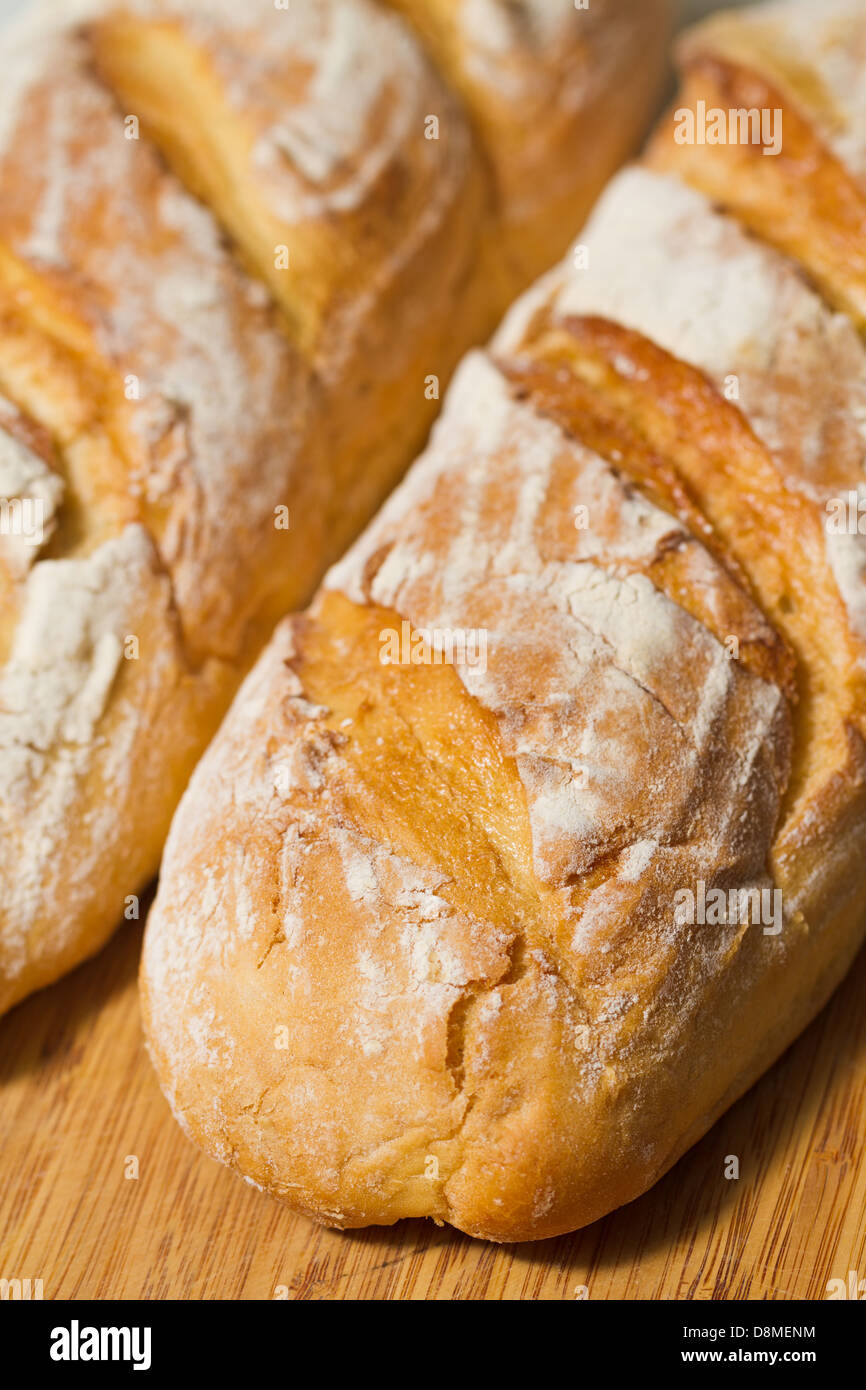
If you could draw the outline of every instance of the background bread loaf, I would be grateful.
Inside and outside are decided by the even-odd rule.
[[[610,24],[557,4],[488,5],[504,42],[476,60],[462,6],[437,7],[436,34],[454,25],[453,58],[440,73],[405,20],[372,0],[293,0],[292,5],[136,1],[48,7],[3,39],[0,108],[0,366],[0,464],[5,499],[41,518],[29,537],[7,525],[0,552],[0,1010],[97,949],[156,870],[169,819],[194,763],[277,617],[308,598],[328,562],[343,551],[422,443],[444,384],[465,346],[487,332],[525,276],[562,249],[573,229],[559,221],[564,205],[576,217],[637,137],[661,71],[668,5],[612,6]],[[514,197],[505,117],[495,97],[512,82],[524,83],[552,130],[550,143],[515,145]],[[639,56],[642,78],[624,100],[618,84]],[[603,133],[597,127],[605,93],[611,97]],[[568,177],[553,177],[568,147]]]
[[[651,157],[655,166],[676,171],[742,220],[745,225],[798,260],[833,305],[847,311],[861,330],[866,322],[866,253],[863,230],[866,207],[866,132],[863,73],[866,56],[866,11],[852,0],[824,0],[820,6],[773,4],[715,15],[686,35],[678,51],[684,79],[676,107],[698,114],[698,102],[706,111],[767,112],[784,135],[777,154],[765,157],[761,142],[688,143],[676,140],[677,121],[671,118],[661,124]]]
[[[830,525],[838,500],[860,496],[865,459],[866,360],[849,276],[820,251],[834,205],[816,204],[803,224],[800,263],[751,235],[737,218],[744,188],[724,151],[702,163],[671,135],[679,105],[659,129],[649,168],[629,169],[610,185],[572,256],[517,304],[490,347],[463,362],[429,447],[349,554],[331,570],[309,612],[282,623],[193,777],[172,828],[142,963],[142,995],[150,1046],[166,1095],[187,1132],[211,1154],[305,1213],[344,1228],[423,1214],[498,1241],[545,1238],[585,1224],[645,1191],[787,1045],[839,983],[862,939],[866,802],[866,549],[859,530]],[[808,3],[768,7],[766,23],[803,37],[797,88],[784,100],[796,143],[807,128],[812,160],[832,158],[812,101],[818,70],[856,61],[860,5],[834,5],[832,27]],[[759,231],[763,166],[771,208],[785,170],[755,151],[746,227]],[[688,917],[683,898],[724,897],[720,914]],[[864,138],[856,102],[845,109],[845,150]],[[861,176],[853,155],[841,170],[855,184]],[[781,245],[790,228],[766,212]]]

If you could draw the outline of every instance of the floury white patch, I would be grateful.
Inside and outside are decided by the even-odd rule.
[[[764,935],[777,935],[782,931],[783,921],[782,894],[780,889],[734,888],[727,891],[720,888],[707,889],[704,880],[698,880],[695,891],[689,888],[677,890],[674,896],[674,921],[676,926],[693,925],[716,925],[735,924],[762,925]]]
[[[674,141],[681,145],[761,145],[764,156],[776,156],[781,153],[783,134],[783,111],[779,108],[732,108],[708,107],[704,99],[699,99],[694,108],[679,108],[675,113]]]
[[[152,1329],[148,1327],[108,1327],[80,1326],[78,1320],[72,1320],[69,1327],[55,1327],[51,1333],[50,1357],[55,1361],[132,1362],[134,1370],[148,1370],[151,1366],[151,1349]]]
[[[380,648],[379,661],[381,665],[458,665],[487,672],[487,631],[483,629],[413,629],[411,624],[404,620],[400,631],[390,628],[382,630],[379,635]]]

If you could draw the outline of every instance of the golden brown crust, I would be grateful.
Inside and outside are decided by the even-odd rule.
[[[402,315],[423,263],[438,293],[447,293],[452,278],[464,278],[495,212],[462,110],[433,73],[404,27],[368,0],[331,0],[325,5],[301,4],[292,15],[259,1],[240,14],[233,5],[204,6],[194,0],[119,0],[89,25],[88,38],[97,67],[125,109],[134,113],[188,187],[210,206],[249,266],[268,284],[293,339],[326,377],[345,373],[356,353],[382,347],[373,334],[380,305],[391,311],[391,332],[402,338]],[[378,360],[368,371],[372,385],[392,364]],[[426,123],[431,113],[439,123],[435,139],[427,136]],[[426,344],[429,359],[437,357],[436,338]]]
[[[582,8],[535,0],[385,0],[415,27],[445,78],[466,103],[493,175],[500,212],[496,251],[507,260],[514,295],[563,254],[609,176],[609,169],[635,152],[644,134],[646,118],[659,98],[673,13],[669,0],[611,0]],[[611,107],[606,95],[612,90],[629,94]]]
[[[653,137],[648,158],[653,167],[679,175],[737,216],[763,238],[799,261],[831,303],[849,313],[862,330],[866,324],[866,163],[863,159],[864,117],[855,92],[840,81],[866,59],[866,17],[858,0],[832,0],[823,6],[760,7],[752,14],[719,15],[685,36],[679,50],[683,81],[675,103]],[[683,112],[690,112],[698,122],[706,111],[755,111],[772,115],[781,141],[777,153],[767,154],[764,144],[748,142],[698,143],[678,137]]]
[[[715,490],[728,462],[760,447],[735,410],[726,406],[710,381],[629,330],[605,319],[565,318],[560,329],[541,333],[531,344],[531,358],[499,364],[511,383],[529,398],[536,409],[557,421],[582,443],[608,459],[651,500],[677,517],[732,575],[728,594],[714,593],[711,606],[701,587],[689,584],[689,568],[682,546],[653,557],[653,583],[696,617],[723,643],[729,635],[737,635],[740,658],[752,672],[779,685],[791,699],[795,695],[793,653],[767,619],[757,620],[751,605],[743,601],[751,582],[729,537],[719,537],[708,514],[706,480],[712,477]],[[686,434],[695,438],[695,455],[687,471],[676,443]],[[779,500],[776,486],[768,490],[771,504]]]

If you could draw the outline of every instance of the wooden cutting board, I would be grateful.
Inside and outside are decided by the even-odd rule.
[[[198,1153],[178,1130],[160,1093],[142,1044],[135,981],[141,929],[125,927],[98,958],[0,1020],[0,1278],[42,1279],[45,1298],[378,1299],[574,1299],[586,1288],[591,1299],[822,1299],[831,1278],[866,1277],[866,965],[865,952],[828,1008],[768,1075],[649,1194],[579,1234],[533,1245],[495,1247],[418,1220],[356,1233],[329,1232],[295,1216]],[[739,1180],[723,1176],[727,1155],[740,1157]]]

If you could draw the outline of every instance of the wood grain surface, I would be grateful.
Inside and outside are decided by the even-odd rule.
[[[495,1247],[418,1220],[352,1234],[328,1231],[292,1214],[198,1153],[176,1127],[159,1090],[141,1039],[135,979],[142,930],[127,925],[99,957],[0,1020],[0,1278],[43,1279],[44,1298],[574,1300],[585,1287],[590,1299],[824,1299],[830,1278],[866,1277],[866,1008],[866,952],[823,1014],[766,1077],[649,1194],[581,1233],[533,1245]],[[727,1155],[740,1157],[739,1180],[723,1176]],[[138,1178],[126,1177],[132,1155],[138,1159]]]

